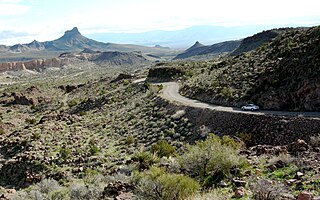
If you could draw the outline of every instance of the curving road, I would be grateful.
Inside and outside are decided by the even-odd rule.
[[[179,94],[179,84],[176,82],[165,82],[161,83],[151,83],[154,84],[161,84],[165,87],[160,95],[161,97],[175,103],[187,106],[199,108],[205,108],[213,110],[228,112],[239,113],[243,113],[255,115],[272,115],[287,116],[308,117],[320,120],[320,112],[298,112],[276,111],[269,111],[265,110],[253,111],[242,111],[240,108],[232,107],[221,106],[205,103],[185,97]],[[137,83],[145,81],[147,79],[139,79],[132,82]]]

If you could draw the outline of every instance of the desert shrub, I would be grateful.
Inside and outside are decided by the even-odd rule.
[[[241,139],[241,141],[243,141],[246,145],[250,146],[252,142],[252,134],[250,133],[246,133],[243,132],[236,134],[237,137]]]
[[[55,180],[51,179],[45,179],[35,185],[40,189],[38,190],[42,193],[43,193],[47,194],[52,191],[59,189],[60,187],[59,183]]]
[[[157,155],[153,153],[146,151],[144,152],[140,152],[135,154],[133,158],[133,160],[137,161],[138,162],[138,166],[139,170],[149,169],[152,165],[159,162],[159,159]]]
[[[89,169],[87,169],[84,173],[83,177],[83,181],[86,186],[97,184],[100,178],[101,177],[99,172],[95,170]]]
[[[225,142],[230,140],[226,138],[222,140],[217,135],[209,134],[208,138],[204,141],[198,141],[195,145],[189,146],[186,152],[180,158],[180,162],[182,169],[185,169],[190,175],[194,177],[199,177],[202,181],[207,176],[216,174],[220,172],[227,176],[232,168],[240,166],[244,163],[244,159],[238,153],[238,149],[236,145],[232,142]]]
[[[134,137],[132,135],[128,135],[130,136],[127,136],[126,140],[126,144],[133,144],[135,141]]]
[[[73,99],[73,100],[68,101],[68,103],[67,103],[69,107],[73,107],[77,105],[78,104],[77,100]]]
[[[63,148],[63,147],[59,149],[59,154],[61,159],[65,160],[71,157],[71,150],[68,148]]]
[[[310,145],[313,147],[320,147],[320,135],[316,135],[318,136],[311,136],[310,139]]]
[[[241,146],[242,145],[238,142],[237,142],[232,138],[228,136],[223,136],[221,139],[221,143],[222,145],[226,145],[231,147],[235,149],[239,149]]]
[[[281,161],[287,165],[290,164],[294,164],[296,160],[296,158],[291,156],[290,154],[286,154],[282,153],[283,154],[280,154],[276,156],[272,156],[268,161],[269,164],[274,164],[280,161]]]
[[[67,188],[63,188],[61,189],[55,190],[49,193],[48,195],[48,199],[51,200],[68,200],[70,199],[69,194],[69,190]]]
[[[262,179],[260,179],[255,183],[249,186],[253,194],[254,199],[259,200],[275,200],[280,198],[282,194],[289,192],[283,184],[272,183],[274,182],[268,180]]]
[[[152,153],[156,153],[160,158],[163,157],[168,157],[174,155],[175,155],[176,151],[177,150],[166,141],[164,140],[160,140],[160,141],[153,145],[152,144],[151,151]]]
[[[36,140],[40,139],[41,138],[41,134],[36,132],[34,132],[31,137],[31,139]]]
[[[36,125],[37,123],[36,119],[32,118],[28,118],[24,121],[27,121],[25,122],[31,125]]]
[[[100,149],[97,145],[93,144],[94,145],[89,145],[89,151],[91,155],[95,155],[99,153],[100,151]]]
[[[81,185],[72,185],[70,189],[70,199],[73,200],[98,200],[102,199],[103,193],[103,189],[98,187],[88,187]]]
[[[232,199],[232,193],[227,189],[218,188],[213,190],[212,190],[197,194],[198,195],[188,198],[188,200],[223,200]]]
[[[138,186],[137,193],[143,197],[147,199],[171,200],[181,200],[194,195],[200,188],[200,185],[196,181],[191,178],[184,175],[172,174],[166,172],[162,169],[154,167],[142,174],[138,182]]]

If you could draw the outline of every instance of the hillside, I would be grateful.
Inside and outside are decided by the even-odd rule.
[[[319,162],[315,160],[319,155],[317,143],[312,143],[311,137],[319,132],[319,120],[288,117],[261,116],[220,112],[183,106],[168,101],[159,96],[164,86],[132,81],[139,78],[129,75],[137,72],[128,68],[114,67],[95,68],[78,63],[82,71],[67,71],[67,67],[59,74],[41,74],[25,78],[15,78],[15,83],[1,86],[0,105],[1,116],[0,127],[0,197],[4,199],[46,199],[88,199],[92,200],[107,199],[148,199],[151,195],[161,200],[164,194],[167,199],[173,199],[178,195],[179,199],[230,199],[235,195],[244,196],[249,199],[253,199],[260,194],[266,194],[275,187],[283,188],[280,193],[277,189],[275,194],[294,199],[301,192],[300,185],[309,189],[313,195],[320,195],[318,177]],[[157,191],[155,185],[165,189]],[[229,133],[232,137],[222,136]],[[143,72],[138,76],[143,76],[147,72]],[[293,133],[292,130],[302,130]],[[211,132],[219,134],[214,136]]]
[[[265,31],[260,32],[252,36],[244,38],[238,48],[235,49],[230,55],[234,56],[246,52],[257,49],[260,46],[268,42],[269,42],[280,34],[289,30],[291,29],[289,28],[282,28],[280,29],[273,29]]]
[[[269,43],[266,43],[256,50],[232,58],[228,58],[221,62],[208,65],[198,64],[200,67],[192,71],[193,76],[185,82],[182,93],[190,97],[213,103],[238,106],[247,102],[253,102],[265,109],[296,111],[320,111],[319,95],[320,85],[319,72],[320,34],[320,26],[307,29],[294,29],[286,31],[278,36]]]
[[[179,54],[172,60],[186,59],[190,59],[201,56],[205,57],[206,56],[215,56],[224,54],[229,53],[236,49],[240,45],[240,41],[231,41],[223,42],[215,44],[208,46],[202,44],[197,41],[193,46],[189,48],[184,52],[180,54]]]

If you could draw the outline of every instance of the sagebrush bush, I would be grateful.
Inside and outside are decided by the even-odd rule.
[[[89,187],[81,185],[72,185],[70,189],[70,199],[73,200],[98,200],[102,199],[103,193],[103,188],[95,187]]]
[[[138,181],[138,185],[137,194],[138,195],[146,199],[172,200],[182,200],[187,198],[196,194],[196,193],[200,188],[200,184],[191,178],[184,175],[176,174],[171,174],[164,171],[163,169],[152,167],[151,169],[140,175],[140,177]]]
[[[257,180],[254,184],[250,185],[250,188],[253,194],[254,199],[259,200],[275,200],[280,199],[282,193],[288,193],[288,191],[286,187],[282,184],[274,183],[268,180],[262,179],[259,180]]]
[[[98,182],[100,178],[100,173],[98,171],[90,169],[87,169],[84,173],[83,177],[83,181],[86,186],[93,185],[97,183],[98,183]]]
[[[56,190],[50,192],[48,195],[48,199],[51,200],[68,200],[70,199],[69,192],[68,188],[64,188]]]
[[[316,135],[318,136],[311,136],[310,139],[310,145],[313,147],[320,147],[320,135]]]
[[[156,153],[160,158],[163,157],[167,157],[175,155],[176,151],[177,150],[166,141],[164,140],[162,140],[156,143],[157,144],[152,145],[151,150],[152,153]]]
[[[43,193],[47,194],[52,191],[59,189],[60,187],[59,183],[55,180],[51,179],[45,179],[35,185],[40,189],[38,190],[42,193]]]
[[[231,138],[224,137],[224,139],[220,139],[217,135],[209,134],[208,138],[204,141],[198,141],[195,145],[189,146],[187,151],[180,158],[180,163],[182,168],[189,174],[193,177],[197,177],[202,180],[209,175],[212,175],[218,172],[221,172],[226,175],[229,174],[231,168],[241,166],[244,162],[244,158],[238,154],[239,150],[237,145],[233,142],[231,142]]]

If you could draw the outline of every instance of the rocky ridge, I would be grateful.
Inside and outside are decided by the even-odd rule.
[[[240,44],[240,41],[228,41],[215,44],[208,46],[202,44],[197,41],[195,44],[184,52],[176,56],[173,60],[185,59],[194,57],[199,56],[215,56],[217,55],[229,53],[236,49]]]

